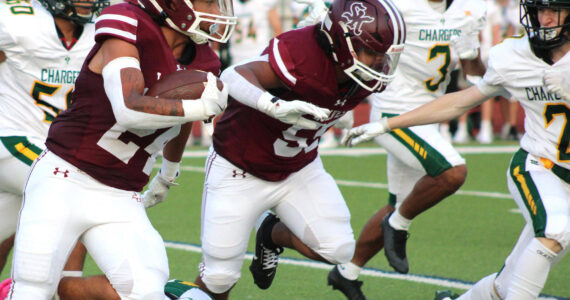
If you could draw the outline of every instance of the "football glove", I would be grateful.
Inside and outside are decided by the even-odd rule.
[[[320,127],[321,123],[303,117],[303,115],[312,115],[316,120],[320,121],[327,120],[330,110],[316,106],[310,103],[301,100],[285,101],[273,96],[266,91],[258,100],[257,104],[258,110],[259,110],[274,118],[279,120],[284,123],[296,125],[304,129],[314,130]]]
[[[179,173],[176,173],[175,179],[169,180],[163,176],[160,170],[151,181],[149,185],[147,190],[142,195],[142,201],[145,208],[149,208],[154,206],[162,202],[166,199],[168,192],[171,186],[175,186],[179,185],[173,181],[178,177]]]
[[[544,71],[543,77],[543,81],[545,86],[549,92],[555,93],[559,96],[566,100],[570,100],[570,79],[568,75],[558,70],[550,69]]]
[[[384,117],[377,122],[373,122],[369,123],[350,129],[346,135],[342,138],[341,143],[346,146],[351,147],[358,144],[369,140],[377,136],[385,133],[390,131],[390,129],[387,122],[388,118]]]
[[[210,72],[208,72],[207,77],[207,82],[204,90],[199,100],[202,102],[204,109],[204,115],[206,120],[210,120],[214,117],[222,112],[226,108],[227,104],[228,93],[228,89],[225,84],[223,88],[220,92],[217,86],[217,77]]]
[[[450,43],[452,48],[457,52],[460,59],[465,60],[472,60],[478,57],[478,44],[473,39],[474,37],[468,34],[462,34],[459,36],[454,34],[450,39]]]
[[[336,122],[334,126],[335,128],[344,129],[350,129],[353,127],[354,123],[354,114],[352,110],[351,111],[347,111],[342,117],[338,119],[337,124]]]
[[[327,7],[323,0],[294,0],[297,2],[302,4],[306,4],[310,6],[309,13],[306,17],[297,24],[297,28],[302,28],[308,26],[313,25],[323,20],[328,11]]]

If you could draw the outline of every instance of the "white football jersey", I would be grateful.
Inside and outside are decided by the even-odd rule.
[[[486,3],[482,0],[456,0],[442,13],[437,12],[429,5],[427,0],[399,0],[394,2],[403,15],[406,23],[407,36],[404,51],[401,55],[395,74],[395,78],[381,94],[372,94],[373,105],[384,112],[398,114],[409,111],[431,101],[444,94],[450,79],[450,73],[459,60],[458,56],[450,45],[451,36],[470,35],[475,47],[479,47],[477,36],[484,26],[486,14]]]
[[[0,2],[0,50],[6,53],[7,59],[4,63],[0,63],[0,136],[46,136],[49,125],[55,116],[67,108],[71,100],[71,92],[84,60],[94,43],[94,24],[86,24],[80,37],[70,50],[66,49],[58,36],[54,20],[51,14],[39,3],[35,1],[13,1]]]
[[[508,98],[512,96],[519,101],[525,112],[525,133],[520,142],[521,147],[528,152],[538,157],[546,158],[566,169],[570,169],[570,99],[563,99],[558,95],[548,92],[543,83],[543,72],[551,68],[565,72],[570,70],[570,53],[551,66],[533,54],[527,36],[520,38],[510,38],[490,49],[487,71],[482,80],[477,85],[483,94],[490,96],[502,95]]]
[[[236,64],[245,59],[249,59],[258,55],[267,46],[269,41],[273,36],[273,32],[269,22],[268,12],[277,5],[277,0],[248,0],[244,2],[238,0],[233,2],[234,11],[234,15],[238,17],[238,22],[230,41],[230,53],[232,57],[232,64]]]

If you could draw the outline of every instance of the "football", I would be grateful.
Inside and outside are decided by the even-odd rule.
[[[147,96],[159,96],[164,98],[177,99],[199,99],[204,91],[207,81],[207,72],[196,70],[181,70],[166,75],[153,84],[147,92]],[[218,77],[217,81],[217,85],[220,90],[223,88],[223,83]]]

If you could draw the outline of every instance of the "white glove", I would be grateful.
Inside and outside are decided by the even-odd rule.
[[[176,172],[176,174],[172,180],[167,179],[163,174],[162,170],[160,170],[151,181],[147,189],[142,195],[142,201],[145,208],[149,208],[154,206],[164,201],[166,197],[171,186],[176,186],[179,185],[173,181],[178,177],[179,173],[180,172]]]
[[[341,118],[339,118],[337,122],[334,126],[335,128],[344,129],[349,129],[353,127],[354,123],[354,113],[352,109],[351,111],[347,111]]]
[[[285,101],[273,96],[270,93],[266,92],[258,99],[257,106],[258,110],[259,110],[274,118],[279,120],[284,123],[296,125],[304,129],[309,129],[314,130],[321,126],[321,123],[308,119],[302,116],[307,114],[312,115],[315,120],[322,121],[327,120],[330,110],[316,106],[307,102],[299,100]]]
[[[474,38],[478,38],[467,34],[462,34],[459,36],[454,34],[450,39],[450,44],[453,49],[457,52],[460,59],[465,60],[472,60],[478,57],[478,42],[474,41]]]
[[[302,20],[297,24],[297,28],[302,28],[308,26],[313,25],[323,20],[328,11],[327,7],[323,0],[294,0],[299,3],[310,5],[309,14]]]
[[[227,105],[228,89],[226,85],[224,85],[223,89],[220,91],[217,86],[217,77],[210,72],[208,72],[207,77],[207,81],[206,86],[199,100],[203,103],[205,119],[210,120],[214,117],[219,114],[225,109]]]
[[[387,122],[388,118],[384,117],[377,122],[373,122],[369,123],[353,128],[342,138],[341,142],[343,145],[351,147],[355,145],[369,140],[377,136],[385,133],[390,131],[390,129]]]
[[[568,72],[562,72],[551,68],[546,70],[545,69],[543,76],[543,80],[544,84],[548,91],[556,94],[566,100],[570,100],[570,80]]]

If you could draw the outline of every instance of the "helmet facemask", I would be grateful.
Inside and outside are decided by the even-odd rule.
[[[70,20],[79,25],[83,25],[92,22],[94,16],[95,16],[105,7],[109,5],[109,0],[97,0],[93,1],[83,0],[79,1],[67,0],[39,0],[40,3],[54,16]],[[86,14],[79,11],[83,9],[87,9],[90,11]]]
[[[371,41],[372,44],[378,44],[376,40],[371,38],[363,39],[359,37],[351,37],[344,23],[340,22],[340,25],[345,28],[346,43],[353,58],[353,64],[347,68],[344,69],[344,73],[366,90],[373,92],[377,92],[381,91],[394,79],[394,75],[399,59],[400,55],[404,48],[404,44],[393,45],[384,53],[373,50],[379,46],[374,47],[363,41],[366,40]],[[369,65],[359,60],[358,55],[361,51],[371,56],[375,56],[374,62]],[[363,32],[362,35],[370,35],[366,32]]]
[[[405,25],[402,17],[391,0],[367,0],[363,1],[343,0],[335,0],[329,12],[322,22],[320,30],[330,48],[328,52],[335,63],[343,70],[346,75],[363,88],[371,92],[381,92],[393,78],[396,67],[405,42]],[[360,53],[366,54],[366,63],[358,58]]]
[[[231,0],[216,0],[220,14],[214,14],[202,12],[195,10],[194,5],[191,0],[139,0],[139,2],[145,9],[149,9],[151,13],[160,17],[167,26],[183,34],[189,36],[196,44],[204,44],[209,40],[223,43],[227,42],[234,30],[237,20],[233,13],[233,6]],[[208,32],[204,31],[200,25],[203,23],[210,23]],[[149,3],[151,7],[146,7]]]
[[[570,1],[552,0],[522,0],[520,6],[521,19],[520,22],[525,29],[529,37],[529,40],[534,49],[543,50],[549,50],[557,47],[569,40],[568,34],[570,31],[570,16],[566,16],[563,21],[561,17],[561,9],[570,9]],[[542,27],[539,21],[538,14],[538,10],[541,8],[546,8],[558,10],[558,25],[549,27]],[[556,33],[559,28],[560,32]]]

